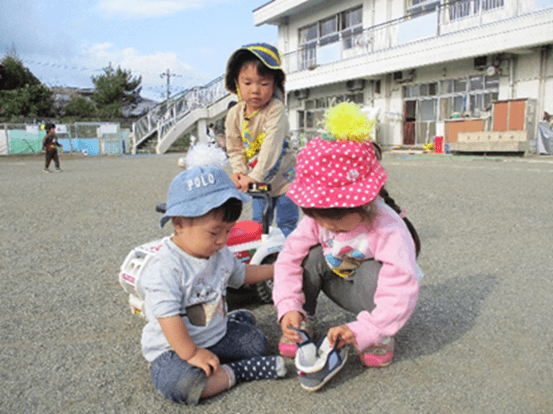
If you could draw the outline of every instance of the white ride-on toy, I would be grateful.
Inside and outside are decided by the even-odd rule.
[[[233,251],[237,259],[246,264],[270,264],[275,261],[284,244],[285,237],[280,229],[269,225],[268,214],[271,198],[268,193],[270,189],[270,184],[257,183],[250,186],[249,193],[252,197],[264,199],[265,205],[262,224],[249,220],[238,221],[231,231],[227,244],[228,248]],[[120,269],[119,281],[124,290],[130,295],[128,301],[132,313],[140,316],[146,319],[144,300],[144,294],[141,290],[138,283],[143,272],[147,267],[149,262],[155,255],[161,246],[161,239],[137,246],[128,254]],[[272,293],[273,281],[269,280],[256,284],[255,289],[258,297],[264,303],[270,303],[272,299]],[[165,204],[161,204],[155,207],[158,212],[165,213]]]

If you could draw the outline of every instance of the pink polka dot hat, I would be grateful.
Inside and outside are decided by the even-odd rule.
[[[327,133],[310,141],[298,154],[296,170],[296,177],[287,194],[298,206],[316,208],[352,208],[366,204],[376,198],[387,177],[386,172],[377,160],[373,146],[369,139],[373,124],[361,112],[357,105],[350,103],[342,103],[329,110],[325,116]]]

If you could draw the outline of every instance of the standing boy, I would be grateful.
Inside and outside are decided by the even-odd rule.
[[[44,138],[42,144],[42,152],[45,153],[45,167],[42,171],[46,173],[50,173],[49,166],[51,161],[54,160],[56,172],[62,172],[60,167],[60,163],[57,148],[60,147],[63,151],[62,145],[58,141],[55,135],[55,131],[56,127],[52,122],[46,125],[47,134]]]

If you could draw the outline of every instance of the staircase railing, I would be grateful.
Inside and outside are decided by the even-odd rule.
[[[186,90],[154,107],[145,115],[133,123],[133,128],[134,146],[135,150],[141,143],[153,135],[157,133],[157,142],[159,143],[173,126],[191,111],[197,108],[201,108],[206,107],[230,94],[224,87],[224,76],[221,76],[203,86],[197,86]]]

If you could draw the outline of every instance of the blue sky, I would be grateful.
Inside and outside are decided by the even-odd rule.
[[[115,67],[120,66],[143,78],[143,96],[161,101],[166,92],[166,79],[159,75],[168,70],[181,76],[171,78],[172,95],[191,86],[204,84],[223,74],[227,59],[234,50],[244,44],[260,41],[277,43],[277,28],[273,26],[254,27],[253,10],[265,4],[268,0],[41,0],[3,0],[0,12],[0,58],[14,47],[18,57],[45,85],[52,86],[92,87],[91,77],[103,73],[102,68],[111,63]]]

